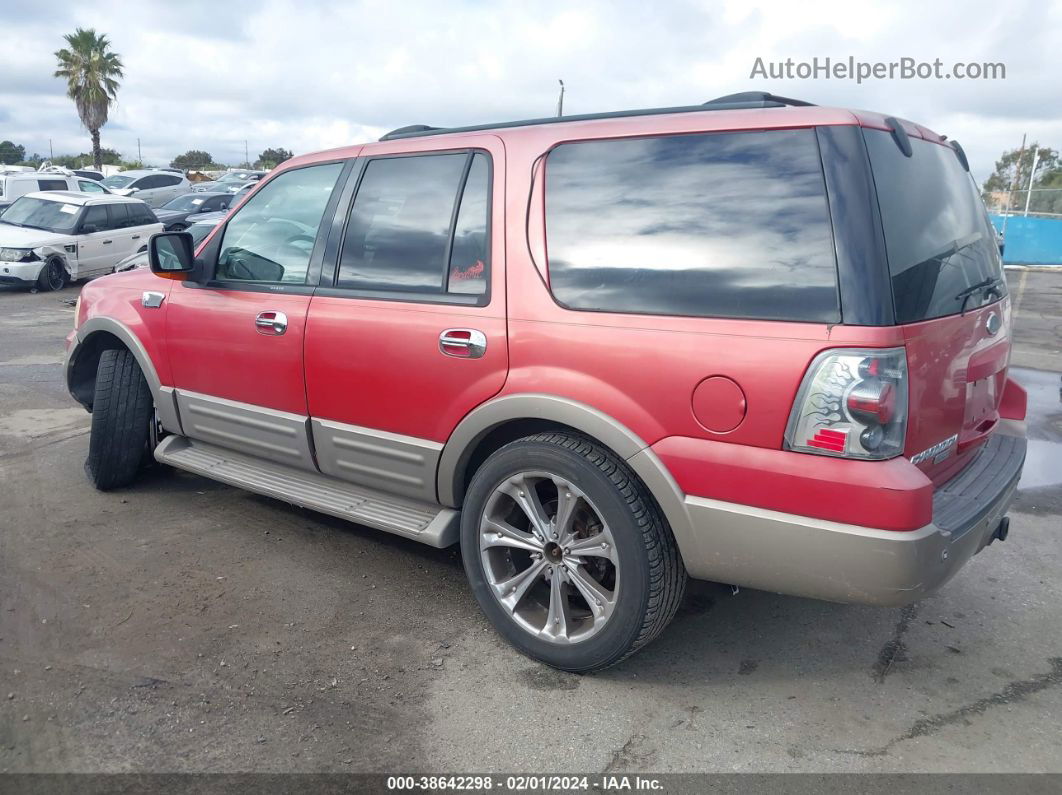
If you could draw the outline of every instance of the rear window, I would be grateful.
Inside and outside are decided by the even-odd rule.
[[[573,143],[559,146],[548,156],[546,172],[546,220],[550,285],[556,300],[571,309],[635,313],[835,322],[840,318],[834,249],[820,157],[814,129],[685,135]]]
[[[996,238],[974,182],[950,147],[911,137],[912,157],[905,157],[888,131],[864,130],[883,224],[897,323],[907,323],[960,313],[964,304],[967,310],[996,300],[1007,292]],[[962,291],[987,279],[1000,279],[997,295],[978,293],[965,297]]]

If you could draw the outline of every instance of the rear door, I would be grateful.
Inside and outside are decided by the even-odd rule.
[[[436,464],[445,439],[468,411],[497,393],[505,381],[508,365],[505,311],[503,244],[504,156],[500,141],[495,136],[477,136],[461,149],[436,151],[429,140],[377,148],[372,157],[361,159],[346,193],[355,193],[337,216],[329,246],[336,268],[323,274],[322,283],[310,304],[306,336],[307,393],[319,466],[326,474],[393,493],[434,501]]]
[[[904,328],[910,378],[910,411],[905,454],[915,458],[930,450],[918,464],[935,482],[943,482],[961,468],[993,431],[999,419],[999,408],[1010,355],[1010,306],[996,240],[975,185],[950,146],[911,137],[912,156],[904,156],[888,131],[865,129],[865,133],[882,219],[897,323]]]
[[[216,267],[214,279],[205,285],[182,282],[168,293],[166,324],[172,376],[186,436],[291,466],[315,470],[309,439],[303,356],[305,322],[311,294],[318,280],[324,240],[320,233],[338,200],[333,194],[347,163],[331,162],[282,171],[238,211],[198,254]]]

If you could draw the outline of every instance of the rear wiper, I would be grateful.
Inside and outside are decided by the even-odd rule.
[[[966,305],[970,297],[979,293],[1001,295],[999,287],[1003,280],[999,277],[987,277],[987,278],[971,286],[966,288],[955,295],[955,300],[962,300],[962,304],[960,310],[960,314],[964,314]]]

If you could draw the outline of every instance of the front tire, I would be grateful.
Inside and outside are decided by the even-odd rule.
[[[464,567],[476,599],[496,630],[521,652],[554,667],[572,672],[588,672],[614,665],[655,638],[673,618],[685,589],[686,573],[670,529],[650,493],[619,457],[585,437],[561,433],[544,433],[510,443],[493,454],[476,473],[468,489],[462,515],[461,539]]]
[[[36,286],[39,292],[47,292],[60,290],[64,287],[67,281],[67,274],[63,263],[58,259],[53,257],[45,262],[38,277]]]
[[[149,441],[150,426],[154,412],[152,396],[147,383],[133,355],[126,349],[112,349],[103,352],[98,365],[94,396],[88,458],[85,465],[86,471],[95,488],[104,491],[129,485],[136,477],[142,465],[144,451]]]

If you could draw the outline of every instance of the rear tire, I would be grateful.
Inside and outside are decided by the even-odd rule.
[[[150,424],[153,420],[154,409],[151,392],[135,358],[127,349],[111,349],[103,352],[98,365],[95,387],[88,458],[84,467],[95,488],[104,491],[129,485],[136,477],[142,465],[144,452],[149,440]]]
[[[575,672],[598,671],[621,661],[655,638],[673,618],[684,592],[687,576],[671,530],[651,494],[621,459],[586,437],[551,432],[520,439],[496,451],[477,471],[469,487],[462,511],[461,542],[464,565],[474,596],[497,631],[522,653],[559,669]]]
[[[53,257],[45,262],[38,277],[36,285],[38,291],[43,292],[56,291],[61,289],[66,285],[68,277],[63,263],[57,258]]]

